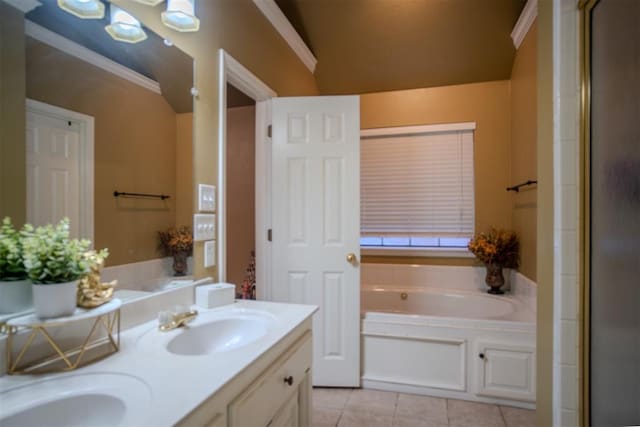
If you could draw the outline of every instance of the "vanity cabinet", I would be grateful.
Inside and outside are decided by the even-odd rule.
[[[531,402],[535,402],[536,394],[535,348],[525,345],[517,345],[485,341],[479,341],[477,347],[477,361],[478,387],[477,394],[483,396],[518,400]]]
[[[308,392],[304,389],[308,384],[307,377],[310,371],[312,356],[311,334],[307,333],[302,337],[269,368],[231,402],[228,407],[229,427],[265,426],[290,426],[307,425],[307,422],[298,423],[299,414],[309,416],[299,411],[301,397],[308,398]]]
[[[292,343],[283,347],[275,346],[274,350],[277,354],[274,360],[256,374],[248,372],[253,368],[248,368],[184,419],[178,425],[183,426],[228,427],[304,427],[310,425],[312,336],[310,329],[308,329]],[[259,358],[255,363],[254,369],[264,362]]]

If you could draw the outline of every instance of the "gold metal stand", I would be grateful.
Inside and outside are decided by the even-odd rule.
[[[53,372],[70,371],[105,358],[119,351],[120,347],[120,301],[110,307],[98,308],[95,315],[84,310],[78,315],[58,320],[52,320],[33,322],[34,316],[9,320],[6,353],[7,373],[11,375],[24,374],[36,374]],[[88,334],[81,345],[66,349],[55,339],[51,329],[58,328],[85,319],[93,322]],[[30,351],[35,347],[34,342],[39,334],[53,351],[45,356],[30,361],[28,356],[36,352]],[[31,331],[21,347],[14,358],[14,348],[16,337],[20,331],[27,329]],[[100,330],[105,332],[105,336],[99,337]]]

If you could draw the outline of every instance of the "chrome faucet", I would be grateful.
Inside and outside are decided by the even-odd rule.
[[[192,309],[184,311],[180,310],[176,310],[176,312],[161,312],[159,316],[159,331],[166,332],[184,326],[195,319],[198,315],[198,311]]]

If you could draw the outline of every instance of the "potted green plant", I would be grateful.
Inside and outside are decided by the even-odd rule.
[[[70,239],[69,221],[66,217],[55,226],[49,225],[34,229],[30,225],[25,226],[28,234],[23,240],[24,262],[25,269],[32,283],[34,305],[36,313],[40,318],[47,318],[71,315],[75,312],[77,286],[80,278],[89,272],[90,263],[85,254],[90,245],[89,240]]]
[[[489,288],[488,293],[493,294],[501,294],[505,293],[500,289],[504,284],[503,268],[517,268],[519,264],[519,243],[517,235],[513,231],[501,230],[493,228],[489,233],[480,233],[472,238],[467,248],[475,255],[477,259],[484,263],[486,268],[486,274],[485,281]]]
[[[32,292],[30,282],[24,267],[22,242],[26,231],[19,232],[15,229],[10,218],[5,216],[0,227],[0,314],[5,314],[18,312],[26,310],[32,307]]]

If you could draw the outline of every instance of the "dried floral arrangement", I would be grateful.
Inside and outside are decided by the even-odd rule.
[[[193,244],[193,236],[190,227],[186,226],[182,226],[178,228],[171,228],[166,231],[159,231],[160,246],[166,255],[171,256],[180,253],[186,253],[190,256],[192,254]]]
[[[469,243],[468,248],[480,261],[486,264],[497,264],[507,268],[517,268],[519,264],[519,241],[517,236],[513,231],[503,230],[492,228],[489,233],[480,233],[473,237]]]

